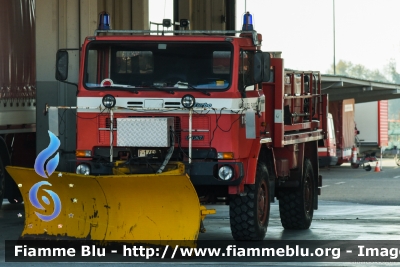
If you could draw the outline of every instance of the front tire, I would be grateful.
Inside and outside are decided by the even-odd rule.
[[[256,180],[254,185],[245,185],[245,196],[233,195],[230,202],[230,222],[232,235],[234,239],[238,241],[251,240],[256,241],[263,240],[266,234],[268,225],[270,210],[270,203],[268,179],[268,171],[265,163],[259,162],[257,166]]]
[[[281,222],[282,226],[286,229],[297,229],[295,230],[308,229],[310,226],[312,221],[314,208],[315,187],[314,186],[314,175],[312,165],[309,159],[305,159],[303,171],[302,179],[300,187],[294,190],[280,191],[279,194],[279,207]]]

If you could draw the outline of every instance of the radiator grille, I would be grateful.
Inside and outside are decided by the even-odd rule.
[[[192,130],[193,128],[192,137],[192,146],[197,147],[209,147],[210,141],[210,120],[208,116],[192,116]],[[183,130],[181,143],[183,147],[188,147],[189,143],[188,138],[189,120],[189,116],[183,116],[182,128]]]
[[[98,144],[101,145],[109,145],[110,143],[110,131],[109,133],[110,125],[110,119],[109,115],[100,115],[98,118],[98,123],[99,133]],[[137,118],[160,117],[171,117],[169,116],[125,116],[117,115],[113,117],[114,141],[114,145],[117,144],[117,133],[116,131],[118,130],[117,126],[117,118],[130,118],[134,117]],[[181,139],[181,118],[175,115],[174,120],[174,127],[175,143],[177,143],[179,139],[180,141]]]

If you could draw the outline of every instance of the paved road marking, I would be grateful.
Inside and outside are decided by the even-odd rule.
[[[400,176],[395,176],[392,178],[396,179],[400,178]]]
[[[334,183],[338,185],[340,184],[344,184],[346,182],[337,182],[339,183]]]
[[[330,185],[324,185],[320,188],[328,187]]]

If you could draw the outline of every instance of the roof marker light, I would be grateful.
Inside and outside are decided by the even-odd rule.
[[[163,19],[163,23],[162,21],[163,27],[167,27],[168,28],[172,26],[172,24],[171,19]]]
[[[191,22],[187,19],[180,19],[180,28],[184,28],[185,29],[189,27],[190,23]]]
[[[247,12],[243,15],[243,25],[242,30],[245,31],[250,31],[254,30],[253,27],[253,17],[251,13]]]

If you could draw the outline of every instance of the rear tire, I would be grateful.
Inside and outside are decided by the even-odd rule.
[[[263,240],[267,231],[270,211],[270,203],[268,179],[268,171],[265,163],[259,162],[257,166],[256,180],[254,185],[245,185],[245,196],[233,195],[230,201],[230,225],[233,238],[238,241],[251,240],[256,241]]]
[[[302,179],[300,187],[294,190],[280,191],[279,194],[279,207],[281,222],[282,226],[286,229],[297,229],[295,230],[308,229],[310,226],[312,221],[314,208],[314,199],[315,195],[314,182],[314,175],[312,165],[309,159],[305,159],[303,171]]]

